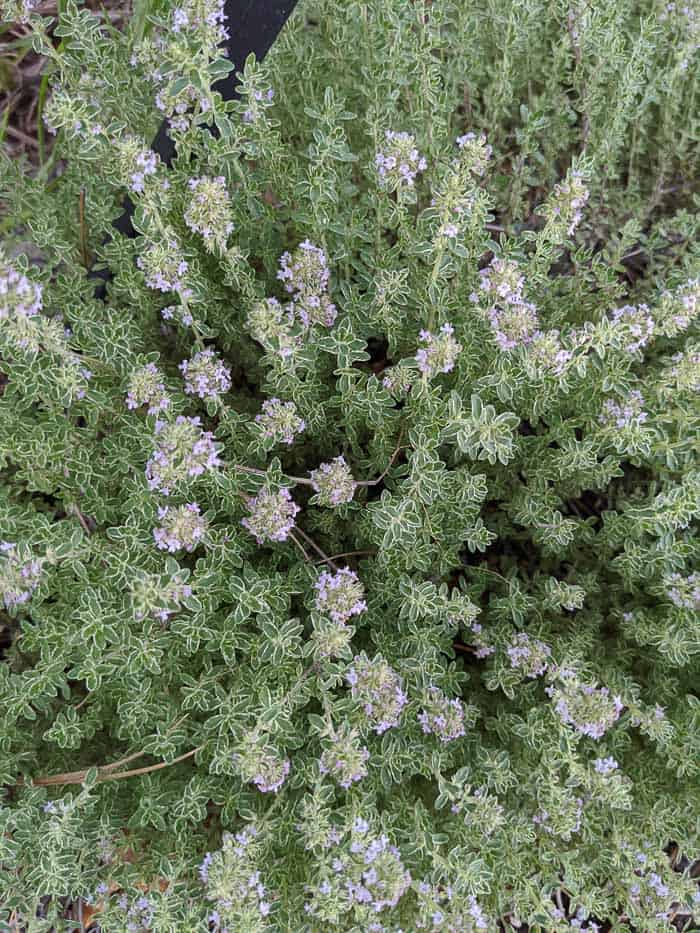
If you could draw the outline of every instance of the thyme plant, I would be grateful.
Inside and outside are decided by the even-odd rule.
[[[79,898],[102,931],[399,931],[687,929],[700,920],[697,878],[700,753],[698,516],[700,512],[697,191],[697,5],[657,1],[303,0],[264,64],[249,60],[238,77],[218,50],[229,24],[216,0],[143,4],[124,33],[67,0],[56,23],[25,0],[5,5],[7,18],[24,19],[52,75],[41,118],[56,140],[38,172],[1,157],[4,244],[0,264],[0,595],[6,656],[0,668],[0,916],[7,929],[72,930],[63,905]],[[171,168],[149,146],[162,118],[177,148]],[[127,194],[134,205],[134,239],[113,228]],[[225,103],[212,86],[226,75],[239,83],[239,99]],[[109,273],[103,299],[92,270]]]

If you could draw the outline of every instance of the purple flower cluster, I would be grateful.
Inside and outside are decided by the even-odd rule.
[[[243,121],[246,123],[255,123],[259,116],[262,110],[271,105],[275,93],[273,88],[269,87],[265,91],[258,89],[253,92],[249,99],[250,106],[243,112]]]
[[[547,331],[539,331],[533,334],[528,346],[527,361],[534,366],[535,370],[543,370],[557,376],[562,375],[573,357],[573,351],[563,348],[558,330],[554,329]]]
[[[354,822],[349,843],[341,836],[335,845],[340,851],[332,860],[333,876],[325,879],[314,889],[312,899],[305,904],[307,914],[321,920],[332,917],[339,901],[347,903],[348,907],[356,911],[356,917],[363,920],[362,929],[371,930],[384,930],[368,919],[384,910],[394,908],[411,885],[411,876],[403,864],[399,850],[392,844],[386,835],[375,836],[370,833],[368,823],[359,816]]]
[[[575,916],[568,920],[568,928],[583,931],[587,933],[599,933],[601,927],[595,922],[587,919],[587,914],[583,908],[578,908]],[[556,920],[566,922],[567,918],[566,913],[558,907],[551,910],[552,917]]]
[[[117,901],[118,908],[126,914],[126,930],[130,933],[135,933],[140,930],[147,931],[152,930],[155,919],[156,906],[148,896],[140,894],[134,899],[130,901],[126,894],[121,894]]]
[[[387,730],[398,725],[403,708],[407,702],[407,696],[403,689],[401,677],[379,656],[369,660],[365,655],[355,656],[352,666],[346,671],[345,678],[351,689],[352,697],[360,702],[371,726],[377,734],[382,734]]]
[[[584,183],[584,176],[582,172],[575,170],[571,170],[564,181],[556,185],[542,212],[547,219],[547,226],[550,236],[558,240],[564,235],[571,237],[582,219],[582,210],[589,198],[589,191]]]
[[[220,395],[226,393],[231,387],[231,374],[229,369],[211,348],[197,352],[191,360],[182,361],[179,367],[184,376],[186,393],[195,395],[202,399],[214,401],[219,399]]]
[[[665,390],[672,394],[676,392],[682,393],[687,392],[696,393],[700,392],[700,350],[691,350],[686,352],[679,352],[670,357],[673,365],[667,368],[667,378],[674,381]]]
[[[153,535],[158,548],[173,553],[179,550],[193,551],[205,538],[208,527],[208,522],[200,513],[200,506],[195,502],[175,507],[159,507],[158,516],[162,523],[160,527],[153,529]]]
[[[402,188],[410,188],[414,187],[417,174],[424,171],[427,167],[427,160],[417,151],[415,137],[405,132],[398,132],[387,130],[385,134],[385,144],[384,149],[377,151],[375,158],[375,164],[380,181],[388,190],[392,191]]]
[[[202,430],[200,417],[178,416],[173,422],[157,421],[155,427],[155,449],[146,466],[146,477],[150,489],[159,491],[165,495],[169,495],[174,487],[192,478],[198,477],[221,464],[213,434]]]
[[[0,265],[0,328],[6,332],[6,339],[20,349],[29,349],[37,353],[41,345],[36,318],[42,308],[42,286],[31,281],[23,274],[11,267]]]
[[[12,610],[28,602],[40,584],[42,576],[42,561],[33,557],[24,549],[18,548],[16,544],[6,541],[0,541],[0,594],[7,609]]]
[[[234,228],[231,218],[231,202],[226,188],[225,179],[221,176],[213,178],[203,177],[190,179],[188,184],[192,197],[184,215],[185,223],[192,231],[201,235],[209,251],[224,251],[229,236]]]
[[[413,376],[409,368],[397,366],[386,369],[382,381],[383,386],[389,394],[398,399],[404,398],[410,390],[413,382]]]
[[[189,266],[175,237],[167,236],[161,241],[148,245],[142,255],[137,258],[137,267],[143,271],[147,287],[163,292],[175,291],[185,298],[191,297],[192,292],[185,284],[185,279]]]
[[[611,696],[608,688],[582,683],[578,680],[573,672],[563,668],[557,672],[558,682],[546,688],[546,692],[555,702],[555,709],[563,723],[570,725],[581,734],[596,739],[601,738],[618,720],[624,705],[621,698],[617,695]]]
[[[637,306],[628,305],[612,310],[612,321],[614,328],[614,343],[629,353],[633,353],[644,348],[654,334],[655,329],[654,320],[646,304],[641,304]]]
[[[551,652],[550,647],[542,641],[532,638],[525,632],[516,634],[511,645],[506,649],[512,668],[518,669],[528,677],[533,678],[542,675],[547,671]]]
[[[424,704],[424,708],[418,716],[418,720],[425,734],[434,734],[445,744],[464,735],[465,733],[463,705],[458,698],[449,699],[437,686],[429,686]]]
[[[332,508],[351,501],[357,488],[357,483],[353,477],[349,466],[342,455],[329,462],[323,463],[315,470],[311,471],[310,478],[314,490],[317,494],[316,501],[319,505]]]
[[[672,603],[680,609],[700,610],[700,572],[695,572],[686,577],[678,573],[672,573],[666,579],[667,594]]]
[[[229,33],[225,25],[226,18],[224,0],[184,0],[178,6],[173,9],[171,16],[171,29],[174,34],[189,33],[196,33],[199,39],[201,34],[205,34],[207,38],[207,45],[214,47],[218,46],[229,38]]]
[[[285,443],[290,446],[294,441],[295,435],[304,431],[306,426],[304,420],[298,416],[295,402],[283,402],[278,398],[272,398],[262,403],[262,413],[256,416],[255,421],[259,426],[262,432],[262,436],[274,443]]]
[[[419,337],[424,345],[416,353],[415,357],[419,371],[429,378],[441,373],[449,373],[454,367],[455,361],[462,348],[453,337],[454,329],[451,324],[446,323],[441,326],[438,334],[434,335],[425,330],[421,330]]]
[[[599,418],[600,423],[606,428],[625,429],[632,429],[640,427],[647,419],[648,415],[643,409],[644,400],[640,391],[632,389],[621,404],[613,399],[606,399],[603,406],[603,410]]]
[[[281,542],[286,540],[294,527],[296,514],[300,511],[299,507],[294,503],[288,488],[282,487],[277,493],[264,488],[260,491],[257,496],[248,500],[246,506],[251,514],[242,520],[241,524],[255,537],[258,544],[262,544],[266,541]]]
[[[170,400],[166,392],[162,375],[155,364],[152,362],[132,372],[129,381],[128,393],[126,399],[126,404],[129,409],[135,409],[148,404],[148,415],[157,415],[170,407]]]
[[[489,929],[488,919],[479,904],[475,896],[457,893],[450,884],[436,885],[423,881],[415,887],[418,898],[419,918],[415,925],[417,929],[430,929],[447,933],[472,933],[476,931]]]
[[[320,773],[324,775],[328,774],[335,779],[342,788],[347,789],[354,783],[359,781],[367,775],[366,763],[369,758],[369,752],[367,748],[361,745],[356,731],[345,724],[338,731],[332,735],[329,746],[323,750],[319,764]]]
[[[322,572],[315,584],[316,592],[315,608],[318,612],[329,616],[334,622],[345,623],[353,616],[361,614],[367,607],[364,597],[364,588],[355,572],[345,567],[333,574],[327,571]]]
[[[233,755],[233,764],[239,771],[243,781],[253,783],[262,793],[276,793],[283,785],[290,771],[291,764],[288,759],[279,757],[275,752],[259,745],[256,741],[251,740],[244,743],[240,751]]]
[[[141,195],[144,191],[147,176],[154,176],[157,172],[159,161],[158,155],[151,149],[143,146],[142,142],[137,138],[131,135],[127,135],[113,138],[112,144],[120,166],[120,173],[123,179],[127,180],[129,191]]]
[[[476,135],[472,131],[457,137],[456,143],[460,151],[460,160],[469,172],[477,176],[483,176],[488,166],[488,162],[492,155],[492,147],[488,145],[484,134]]]
[[[688,329],[700,309],[700,278],[690,279],[672,290],[663,291],[657,311],[657,316],[659,320],[659,327],[666,336],[673,337]]]
[[[186,305],[170,305],[161,309],[160,313],[163,319],[167,321],[175,321],[186,327],[190,327],[194,324],[194,319],[192,314]]]
[[[42,286],[32,282],[23,274],[11,267],[5,267],[0,274],[0,321],[7,319],[12,315],[21,318],[29,318],[38,314],[43,307],[42,296]]]
[[[299,244],[298,248],[292,253],[287,251],[282,254],[277,278],[284,283],[285,290],[292,295],[291,309],[304,328],[308,328],[314,324],[330,327],[336,319],[337,310],[327,294],[329,285],[330,273],[326,253],[307,239]]]
[[[607,777],[619,768],[618,762],[612,757],[608,757],[606,758],[597,758],[594,762],[594,768],[597,773]]]
[[[258,853],[257,838],[259,833],[253,824],[234,834],[223,833],[221,849],[213,853],[207,851],[199,868],[199,877],[206,890],[206,898],[213,902],[214,908],[208,918],[211,928],[219,933],[244,929],[257,932],[267,928],[265,921],[271,912],[272,906],[266,887],[261,880],[261,873],[256,867]]]
[[[523,294],[524,280],[516,261],[495,257],[488,267],[480,271],[480,291],[488,303],[487,310],[488,319],[499,347],[506,352],[521,346],[526,346],[539,338],[537,309],[533,303],[526,301]],[[479,303],[480,295],[473,292],[469,299],[474,303]]]

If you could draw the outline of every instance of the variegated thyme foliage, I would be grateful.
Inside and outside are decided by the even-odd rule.
[[[0,926],[60,930],[66,900],[90,904],[101,931],[276,931],[372,933],[633,929],[651,933],[700,925],[697,820],[700,774],[699,302],[697,74],[700,13],[695,3],[516,0],[302,0],[263,66],[250,59],[238,77],[239,99],[225,104],[214,88],[232,69],[217,47],[236,27],[217,0],[140,1],[123,33],[73,0],[56,5],[15,0],[2,8],[49,63],[39,172],[0,156],[3,241],[0,258],[0,865]],[[150,146],[162,118],[175,144],[171,167]],[[126,195],[134,204],[135,239],[111,226]],[[102,301],[84,267],[95,262],[111,272]]]

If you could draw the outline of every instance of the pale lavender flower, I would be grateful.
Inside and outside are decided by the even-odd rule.
[[[677,572],[669,575],[665,581],[667,594],[672,603],[680,609],[700,610],[700,572],[695,572],[686,577]]]
[[[287,292],[293,296],[290,308],[303,327],[307,329],[316,323],[329,328],[336,319],[337,309],[328,296],[330,273],[326,253],[307,239],[303,241],[293,253],[287,251],[282,254],[277,278],[282,281]]]
[[[193,231],[201,235],[208,250],[225,250],[228,238],[234,228],[231,217],[232,209],[224,178],[220,176],[214,177],[201,177],[190,179],[188,185],[192,197],[184,215],[185,224]]]
[[[633,353],[641,349],[647,344],[654,334],[655,327],[653,318],[646,304],[641,304],[637,306],[627,305],[613,310],[612,319],[615,329],[615,340],[626,352]]]
[[[157,547],[173,553],[179,550],[193,551],[205,538],[208,527],[208,522],[201,514],[200,506],[195,502],[175,507],[159,507],[158,516],[162,523],[160,527],[154,529],[153,534]]]
[[[317,591],[315,603],[316,610],[323,614],[328,615],[335,622],[345,623],[353,616],[361,614],[367,607],[364,597],[364,589],[356,573],[346,567],[334,573],[323,571],[316,582],[315,586]]]
[[[146,283],[150,288],[164,292],[173,291],[179,292],[185,298],[191,296],[191,290],[186,285],[186,277],[189,266],[177,241],[174,236],[167,236],[161,241],[147,245],[142,255],[136,259],[138,268],[144,272]]]
[[[293,306],[283,305],[275,298],[271,297],[253,304],[246,321],[246,329],[253,339],[259,342],[267,350],[274,353],[285,360],[290,358],[302,345],[302,326],[296,322]]]
[[[583,735],[596,739],[600,738],[615,724],[625,706],[619,696],[611,696],[608,688],[580,682],[572,672],[559,670],[557,682],[545,690],[555,702],[555,710],[563,722],[570,725]]]
[[[666,336],[673,337],[687,330],[697,315],[700,308],[700,277],[688,280],[672,290],[665,290],[662,294],[659,304],[655,311],[658,327]]]
[[[263,437],[275,443],[285,443],[290,446],[294,441],[296,435],[304,431],[306,426],[305,421],[298,416],[295,402],[283,402],[278,398],[272,398],[262,403],[262,413],[255,416],[255,422],[259,425]]]
[[[455,361],[462,348],[453,337],[454,329],[451,324],[446,323],[441,326],[439,334],[434,335],[425,330],[421,331],[419,337],[424,346],[417,351],[415,356],[419,371],[430,378],[440,373],[449,373],[454,367]]]
[[[407,697],[403,689],[401,678],[380,656],[369,660],[365,655],[355,656],[353,664],[346,672],[345,679],[350,686],[353,698],[360,702],[370,724],[376,733],[380,734],[398,725],[403,708],[407,702]]]
[[[133,371],[130,377],[126,404],[129,409],[135,409],[148,404],[148,415],[157,415],[169,408],[170,400],[165,389],[163,378],[155,363],[150,363]]]
[[[13,610],[29,601],[41,582],[43,564],[42,560],[33,557],[26,548],[7,541],[1,541],[0,546],[0,594],[7,609]]]
[[[607,428],[624,429],[631,429],[640,427],[647,419],[648,415],[643,409],[644,400],[640,391],[632,389],[621,403],[610,398],[605,400],[599,420],[602,425]]]
[[[534,304],[524,301],[516,303],[505,303],[503,307],[495,306],[489,309],[488,318],[497,344],[503,351],[508,351],[531,344],[540,334],[538,327],[539,322],[536,308]]]
[[[608,776],[618,769],[619,765],[617,761],[612,757],[608,757],[606,758],[597,758],[594,762],[594,768],[597,773],[607,777]]]
[[[183,361],[179,367],[185,379],[185,393],[196,395],[200,398],[213,401],[218,400],[221,394],[228,392],[231,387],[231,375],[230,370],[211,348],[197,352],[192,359]]]
[[[385,133],[385,141],[384,148],[376,153],[375,164],[380,181],[388,190],[392,191],[401,188],[414,188],[416,176],[427,168],[427,160],[417,151],[415,137],[407,133],[388,130]]]
[[[430,685],[425,699],[424,708],[418,716],[418,720],[424,733],[437,735],[441,742],[446,743],[465,735],[464,716],[464,709],[459,699],[450,699],[438,688]]]
[[[477,176],[483,176],[488,166],[488,162],[492,155],[492,147],[488,145],[484,134],[476,135],[472,131],[457,137],[456,143],[460,151],[460,159],[469,172]]]
[[[246,505],[250,513],[248,517],[242,519],[241,523],[255,538],[259,545],[267,541],[280,542],[287,540],[295,524],[294,518],[300,509],[293,501],[288,488],[282,487],[277,493],[264,488],[260,491],[256,497],[248,499]]]
[[[316,500],[320,505],[332,508],[351,501],[357,488],[357,483],[354,479],[348,465],[343,456],[338,456],[331,461],[320,465],[317,469],[310,472],[312,487],[317,494]]]
[[[360,745],[359,737],[356,730],[350,728],[347,724],[343,724],[330,738],[330,744],[323,750],[319,764],[320,773],[330,775],[342,787],[346,789],[366,776],[367,772],[366,762],[369,758],[369,750],[364,746]]]
[[[547,670],[551,653],[550,647],[540,640],[532,639],[525,631],[515,635],[513,642],[506,650],[512,667],[521,671],[528,677],[533,678],[544,674]]]
[[[146,466],[146,477],[150,489],[159,491],[165,495],[169,495],[173,488],[214,468],[221,465],[213,433],[202,431],[200,418],[179,416],[173,422],[157,421],[155,428],[155,449]]]

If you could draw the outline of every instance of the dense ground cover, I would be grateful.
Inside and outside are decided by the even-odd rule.
[[[38,112],[51,137],[34,166],[5,152],[0,160],[4,239],[0,261],[0,590],[5,657],[0,667],[0,919],[9,929],[196,930],[691,930],[700,910],[697,880],[700,752],[698,519],[700,498],[697,439],[700,423],[697,52],[700,20],[696,7],[645,2],[302,2],[264,63],[247,62],[237,102],[225,103],[211,86],[231,69],[217,51],[228,25],[210,0],[139,5],[123,31],[70,2],[44,18],[27,1],[5,5],[7,19],[27,23],[52,75]],[[149,147],[163,116],[178,150],[170,168]],[[126,194],[134,202],[134,239],[114,230]],[[110,273],[101,298],[90,268]]]

